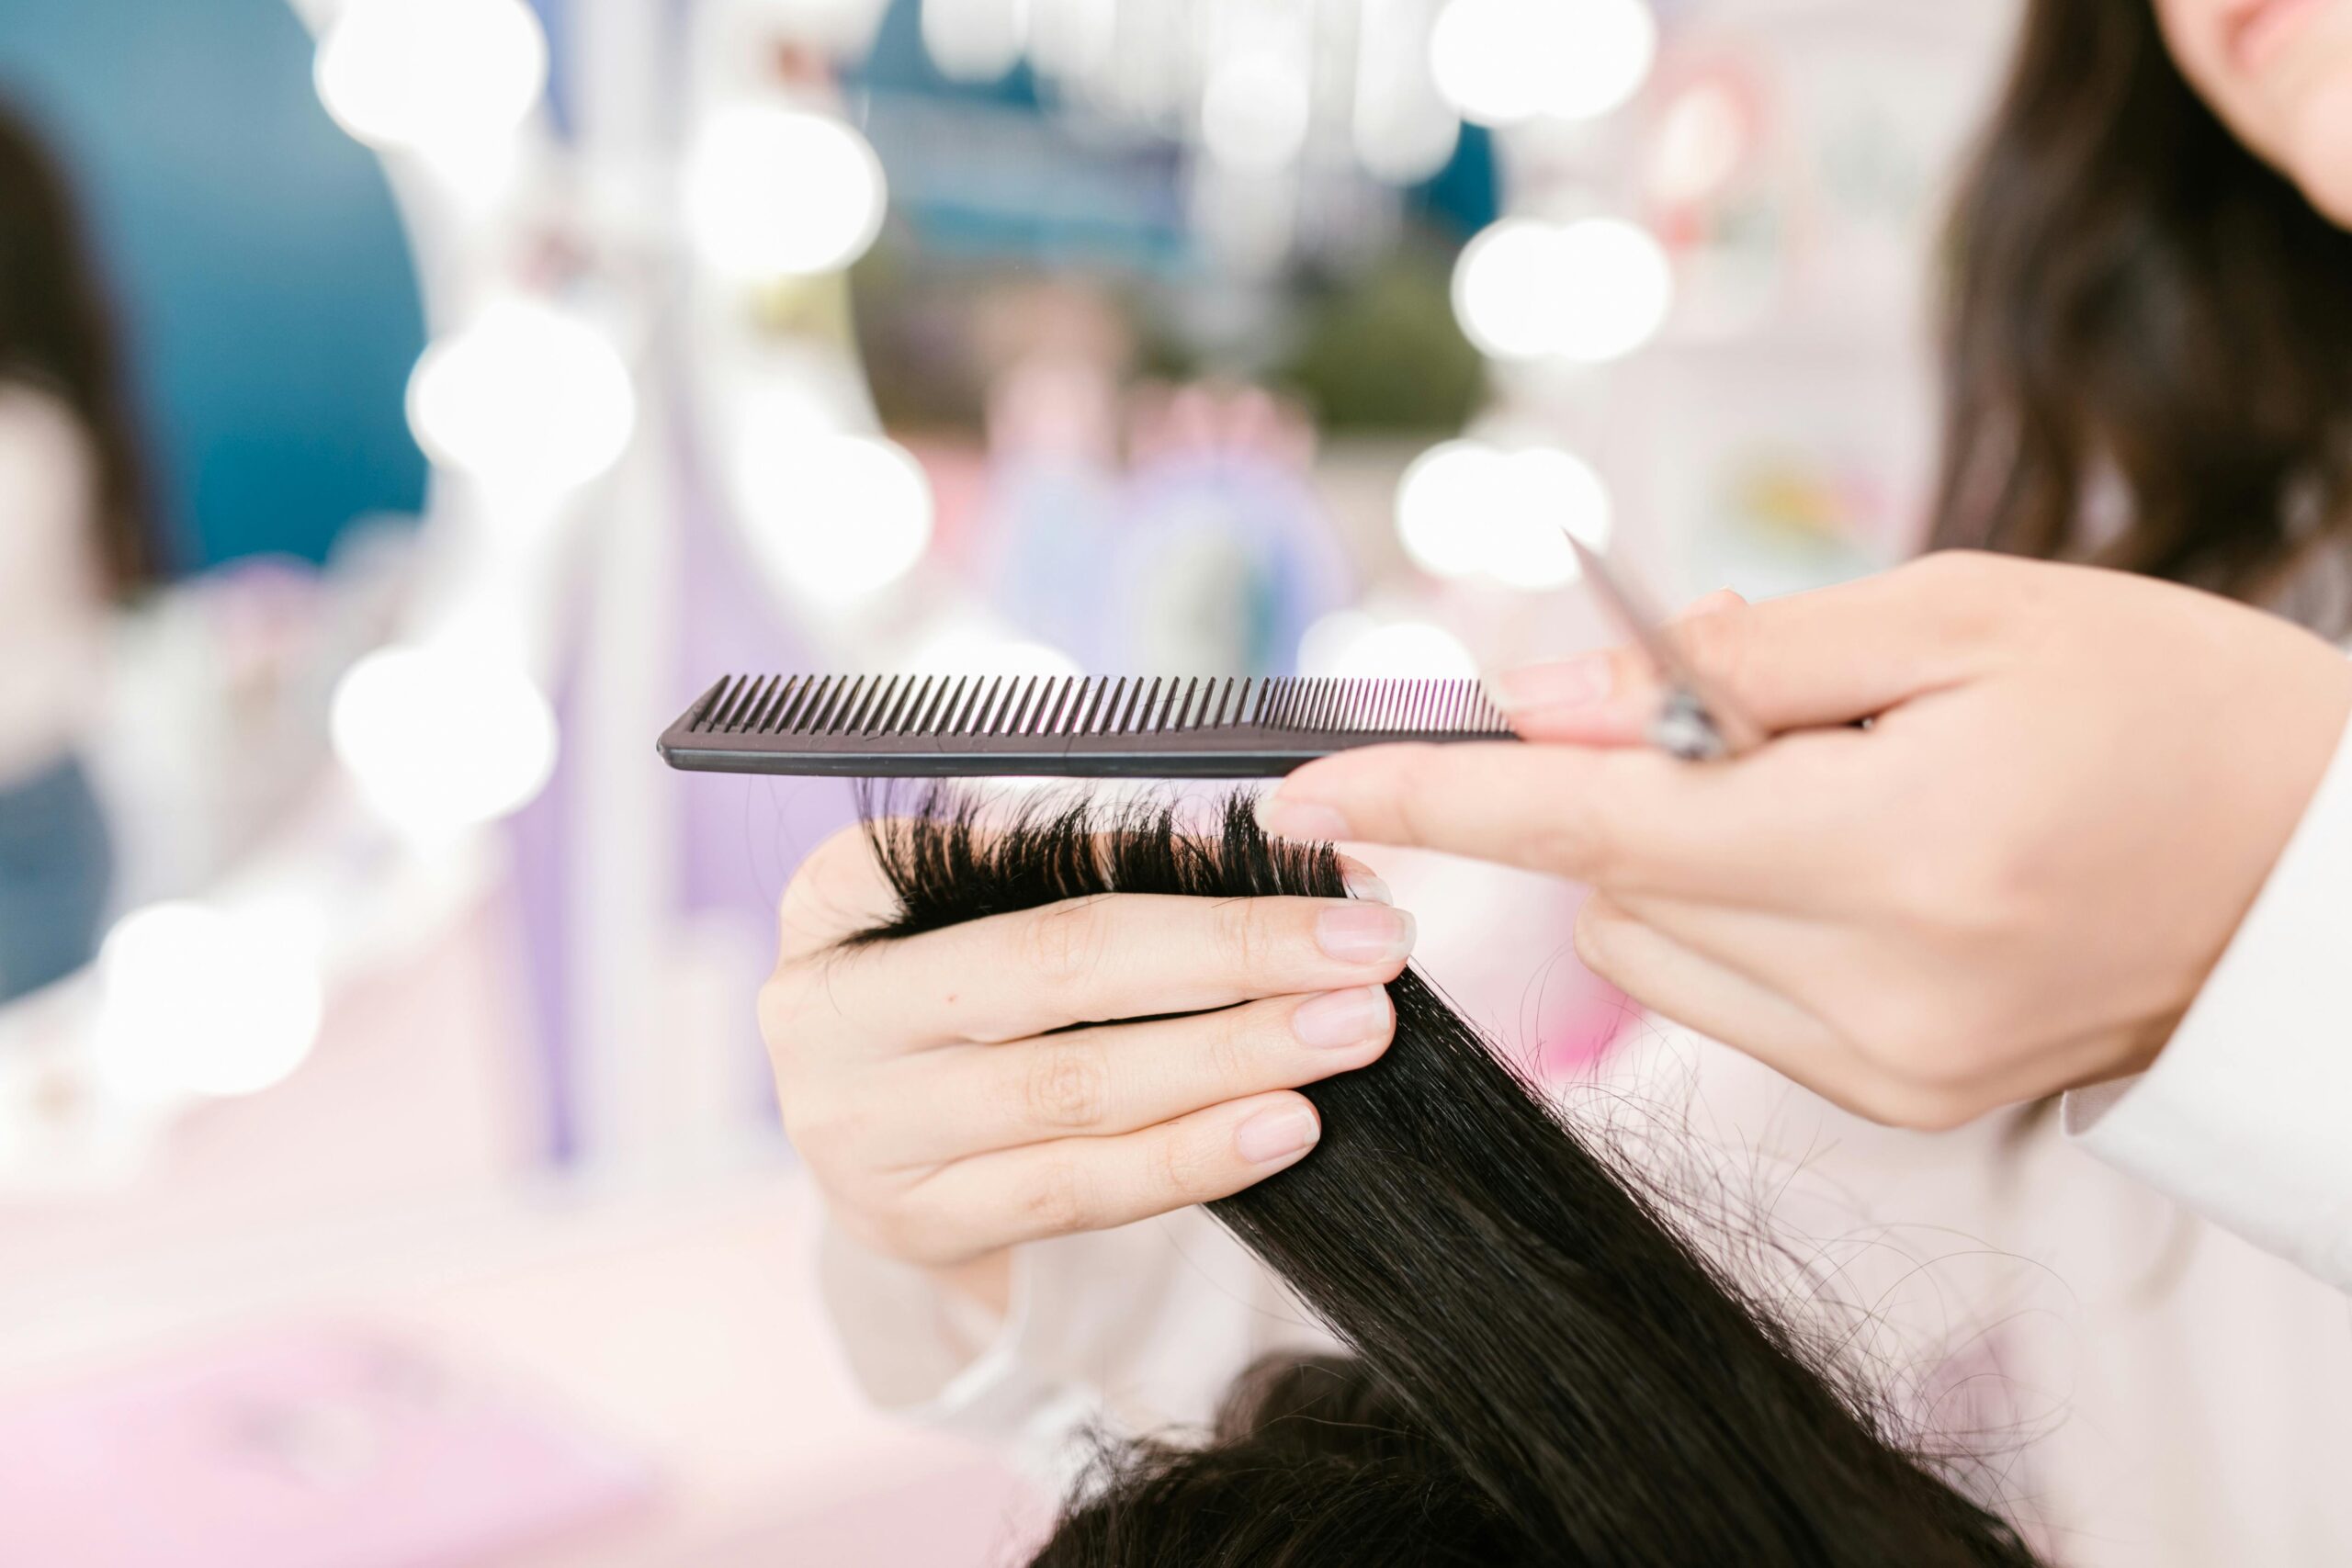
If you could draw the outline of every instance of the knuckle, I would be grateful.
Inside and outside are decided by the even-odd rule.
[[[864,1117],[842,1097],[810,1087],[797,1086],[779,1090],[779,1110],[784,1129],[794,1148],[813,1168],[825,1169],[845,1164],[844,1153],[854,1145]]]
[[[1100,966],[1111,935],[1102,896],[1072,900],[1036,911],[1022,929],[1020,958],[1026,971],[1037,981],[1050,987],[1066,987],[1084,979]]]
[[[1170,1136],[1154,1150],[1152,1176],[1160,1193],[1170,1202],[1189,1201],[1216,1190],[1214,1179],[1221,1165],[1217,1157],[1195,1137]]]
[[[834,1211],[837,1219],[853,1239],[883,1255],[917,1264],[932,1261],[941,1255],[940,1238],[948,1229],[927,1205],[918,1200],[909,1199],[876,1206],[841,1206]]]
[[[1968,1099],[1956,1093],[1913,1085],[1887,1085],[1873,1091],[1864,1108],[1864,1114],[1882,1124],[1911,1131],[1937,1133],[1951,1131],[1973,1120],[1978,1111]]]
[[[1745,690],[1743,679],[1750,651],[1750,640],[1746,634],[1746,623],[1736,609],[1713,610],[1676,625],[1670,631],[1676,644],[1692,665],[1735,693]]]
[[[1108,1111],[1110,1089],[1106,1055],[1100,1043],[1078,1038],[1040,1042],[1032,1051],[1021,1090],[1020,1111],[1026,1124],[1054,1131],[1083,1130],[1101,1124]]]
[[[1091,1197],[1087,1177],[1076,1162],[1069,1158],[1057,1158],[1042,1162],[1035,1172],[1022,1184],[1014,1198],[1019,1224],[1026,1233],[1038,1235],[1058,1235],[1086,1228],[1091,1211]]]
[[[1270,929],[1269,914],[1263,900],[1245,897],[1222,901],[1214,906],[1211,916],[1213,943],[1222,964],[1234,975],[1245,976],[1256,975],[1273,960],[1278,943]]]
[[[1856,1053],[1893,1095],[1940,1099],[1967,1100],[1984,1077],[1984,1029],[1973,1014],[1959,1005],[1899,1004],[1857,1021],[1859,1026],[1849,1032]]]
[[[1383,783],[1385,795],[1402,818],[1406,841],[1416,844],[1446,843],[1451,837],[1438,813],[1447,796],[1437,773],[1442,762],[1437,747],[1426,744],[1408,744],[1388,750],[1389,777]]]
[[[804,1036],[809,1021],[808,1001],[810,991],[807,975],[795,964],[780,965],[761,987],[756,998],[756,1014],[762,1036],[773,1061],[780,1065],[787,1059]]]
[[[1574,950],[1578,960],[1588,970],[1605,979],[1613,979],[1612,970],[1617,957],[1615,919],[1600,899],[1591,898],[1579,910],[1572,929]]]
[[[1203,1019],[1204,1057],[1215,1082],[1227,1090],[1249,1079],[1261,1055],[1260,1043],[1269,1025],[1267,1003],[1224,1009]]]
[[[1978,590],[1996,590],[2012,564],[2002,557],[1986,551],[1969,549],[1946,549],[1930,552],[1897,569],[1909,581],[1929,585],[1940,593]]]
[[[1949,642],[1975,644],[1990,641],[2029,612],[2041,597],[2041,574],[2020,571],[2020,563],[2010,558],[1977,550],[1947,550],[1933,553],[1900,569],[1905,585],[1919,593],[1916,608],[1925,626]]]
[[[1623,785],[1615,771],[1596,771],[1580,784],[1575,800],[1555,812],[1545,812],[1540,826],[1532,826],[1528,837],[1515,848],[1514,857],[1523,863],[1561,869],[1588,885],[1608,886],[1621,879],[1622,864],[1614,839],[1605,825],[1618,818]]]
[[[893,904],[888,885],[863,826],[853,825],[832,832],[803,858],[778,901],[778,918],[783,951],[787,959],[820,952],[886,915]]]

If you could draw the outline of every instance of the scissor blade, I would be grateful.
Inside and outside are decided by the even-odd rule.
[[[1646,594],[1628,576],[1564,527],[1584,577],[1625,633],[1650,660],[1666,684],[1696,712],[1690,716],[1713,728],[1727,753],[1736,755],[1761,743],[1764,733],[1687,660],[1666,634],[1664,619]]]

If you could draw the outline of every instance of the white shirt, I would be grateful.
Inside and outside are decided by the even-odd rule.
[[[96,691],[106,621],[105,593],[95,541],[96,470],[87,438],[72,412],[53,397],[21,384],[0,382],[0,788],[37,772],[72,750]]]
[[[2069,1094],[2064,1105],[2067,1132],[2093,1154],[2340,1289],[2352,1292],[2352,729],[2348,728],[2298,828],[2210,978],[2150,1070],[2136,1077]]]

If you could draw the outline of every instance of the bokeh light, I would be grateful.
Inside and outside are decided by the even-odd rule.
[[[1309,626],[1301,640],[1299,671],[1307,677],[1459,679],[1476,676],[1476,662],[1459,638],[1435,623],[1414,619],[1383,620],[1361,610],[1345,610],[1325,617]]]
[[[431,345],[418,363],[408,388],[408,413],[413,431],[429,456],[496,489],[540,491],[563,490],[586,482],[610,468],[625,451],[635,426],[636,399],[628,369],[612,343],[592,325],[567,311],[535,302],[507,300],[491,306],[458,333]]]
[[[990,675],[1066,677],[1081,673],[1080,664],[1061,649],[984,623],[967,621],[943,626],[928,633],[901,664],[905,672],[921,675]]]
[[[740,438],[732,475],[752,542],[777,571],[799,590],[823,602],[854,599],[882,589],[910,572],[928,547],[934,521],[931,485],[919,462],[901,446],[882,437],[808,430],[771,433],[751,425]]]
[[[1311,122],[1310,87],[1305,63],[1271,51],[1244,52],[1219,62],[1210,73],[1204,91],[1201,112],[1201,137],[1208,154],[1227,165],[1250,172],[1272,172],[1292,165],[1305,151]]]
[[[1605,547],[1611,531],[1612,509],[1608,491],[1598,474],[1579,457],[1557,447],[1538,446],[1510,451],[1475,440],[1455,440],[1434,446],[1409,465],[1397,489],[1396,521],[1400,541],[1417,564],[1435,575],[1451,579],[1484,574],[1512,587],[1537,591],[1575,582],[1580,573],[1563,528],[1594,549]]]
[[[1658,243],[1638,224],[1601,217],[1564,224],[1513,217],[1500,220],[1474,237],[1456,262],[1453,285],[1454,309],[1464,332],[1483,352],[1498,358],[1519,360],[1551,358],[1597,364],[1620,358],[1649,342],[1661,329],[1673,305],[1674,285],[1670,261]]]
[[[284,1080],[308,1056],[316,1040],[323,1010],[323,992],[315,959],[296,933],[258,918],[190,901],[153,905],[126,915],[108,933],[99,958],[102,995],[96,1041],[97,1069],[117,1089],[143,1097],[168,1098],[182,1094],[229,1096],[254,1093]]]
[[[922,0],[920,17],[921,34],[928,55],[942,73],[953,81],[992,82],[1009,73],[1021,60],[1027,31],[1028,0]]]
[[[865,252],[879,232],[887,207],[887,187],[880,160],[863,136],[838,118],[767,104],[734,104],[717,111],[707,119],[688,152],[684,175],[684,218],[690,236],[707,265],[725,275],[751,279],[824,273],[845,267]]]
[[[1729,87],[1718,81],[1704,81],[1679,94],[1664,115],[1650,161],[1650,184],[1657,197],[1670,203],[1700,200],[1718,189],[1737,171],[1752,133],[1741,104]]]
[[[410,836],[427,842],[509,814],[533,800],[551,776],[559,750],[556,721],[547,700],[526,672],[506,660],[470,653],[457,647],[402,646],[380,649],[363,658],[347,671],[335,690],[330,713],[334,751],[373,808]]]
[[[1544,115],[1572,120],[1598,118],[1625,104],[1646,80],[1657,55],[1657,31],[1655,18],[1643,0],[1450,0],[1434,23],[1430,40],[1430,67],[1440,91],[1464,117],[1487,125],[1507,126]]]
[[[314,62],[316,90],[332,116],[351,135],[372,145],[451,152],[470,150],[510,134],[532,110],[546,85],[548,61],[546,37],[537,16],[522,0],[346,0],[321,39]]]

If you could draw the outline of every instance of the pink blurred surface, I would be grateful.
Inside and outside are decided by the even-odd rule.
[[[333,1388],[352,1364],[319,1325],[367,1325],[368,1342],[423,1347],[480,1394],[469,1419],[420,1416],[394,1489],[345,1491],[302,1519],[310,1556],[269,1557],[241,1536],[230,1556],[205,1555],[113,1517],[28,1553],[0,1517],[0,1563],[35,1568],[271,1568],[290,1562],[616,1568],[717,1564],[948,1568],[996,1562],[1036,1518],[1035,1499],[982,1450],[888,1420],[865,1408],[837,1359],[806,1266],[816,1213],[809,1191],[779,1147],[685,1170],[562,1183],[524,1168],[507,1045],[515,1010],[503,978],[503,934],[493,909],[339,1000],[315,1057],[276,1091],[206,1110],[177,1129],[153,1166],[126,1190],[17,1200],[0,1208],[0,1467],[15,1472],[45,1453],[89,1489],[113,1470],[158,1488],[156,1519],[262,1522],[286,1501],[268,1481],[205,1463],[199,1412],[242,1379],[277,1396]],[[471,1537],[387,1534],[388,1521],[458,1469],[512,1472],[532,1505],[502,1520],[460,1491]],[[73,1531],[96,1503],[42,1513],[40,1528]],[[127,1447],[112,1436],[156,1421]]]
[[[0,1537],[30,1562],[69,1568],[138,1568],[169,1562],[193,1568],[396,1568],[483,1562],[504,1549],[608,1519],[645,1503],[654,1484],[645,1462],[549,1407],[480,1379],[418,1345],[367,1329],[319,1325],[261,1333],[130,1367],[19,1401],[0,1418]]]

